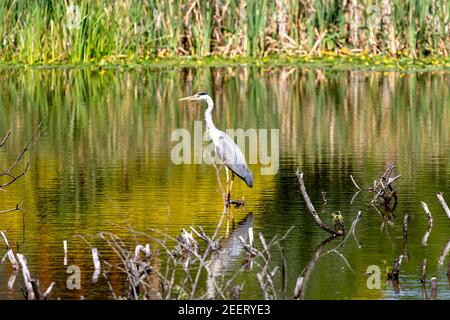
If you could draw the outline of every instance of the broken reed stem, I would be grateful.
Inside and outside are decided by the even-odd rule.
[[[306,189],[303,178],[303,173],[301,172],[297,169],[296,173],[300,187],[301,192],[309,210],[316,224],[322,229],[326,231],[334,236],[341,236],[344,234],[341,232],[337,232],[334,230],[326,226],[321,220],[313,205],[307,192]]]
[[[443,194],[442,192],[437,194],[437,197],[440,203],[448,217],[450,220],[450,210],[444,198],[443,199]]]
[[[352,175],[350,175],[350,178],[353,183],[358,190],[362,190],[361,189],[354,179]]]

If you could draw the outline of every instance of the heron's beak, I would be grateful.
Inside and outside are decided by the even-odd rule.
[[[196,97],[194,96],[190,96],[186,97],[179,99],[179,101],[191,101],[196,100]]]

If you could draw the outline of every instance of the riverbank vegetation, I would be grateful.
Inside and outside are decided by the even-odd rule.
[[[0,5],[0,61],[4,63],[38,64],[121,63],[153,62],[157,59],[180,58],[192,59],[217,57],[239,59],[258,58],[259,63],[264,63],[264,59],[273,58],[284,60],[300,57],[304,60],[321,58],[329,62],[338,57],[351,64],[381,64],[394,67],[420,64],[449,67],[450,36],[448,31],[450,22],[450,6],[443,0],[408,1],[385,0],[364,1],[344,0],[297,1],[285,0],[267,1],[245,0],[222,0],[202,1],[198,0],[138,1],[131,0],[117,1],[98,0],[81,2],[64,0],[52,1],[25,1],[5,0]]]

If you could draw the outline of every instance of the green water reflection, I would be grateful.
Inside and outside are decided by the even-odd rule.
[[[0,133],[13,129],[10,141],[0,153],[1,164],[11,160],[29,138],[41,119],[46,118],[46,127],[26,176],[0,194],[0,209],[6,209],[23,200],[24,216],[16,212],[1,215],[1,229],[5,230],[16,248],[27,256],[32,274],[45,286],[56,280],[55,298],[111,298],[102,280],[93,285],[91,278],[93,267],[89,248],[74,234],[93,235],[101,231],[110,231],[126,236],[124,227],[131,226],[137,230],[153,227],[174,235],[191,225],[202,225],[208,231],[213,231],[222,211],[222,197],[214,168],[208,165],[176,165],[171,162],[171,132],[178,128],[193,130],[195,120],[202,120],[204,107],[192,105],[182,106],[176,99],[201,90],[211,93],[216,105],[213,115],[216,126],[222,129],[233,128],[280,129],[280,168],[276,175],[260,175],[260,165],[251,165],[255,178],[255,188],[249,189],[242,183],[235,183],[234,194],[247,200],[245,208],[233,210],[236,223],[252,212],[255,233],[262,232],[268,238],[283,233],[291,226],[296,226],[284,243],[287,264],[288,286],[282,298],[291,298],[296,280],[313,256],[316,247],[329,236],[314,224],[299,193],[295,172],[300,167],[305,173],[305,183],[324,220],[329,223],[333,212],[341,210],[348,228],[359,209],[363,212],[356,231],[361,247],[351,238],[341,250],[352,269],[336,254],[326,255],[317,261],[305,288],[305,299],[347,299],[422,298],[420,274],[422,258],[429,260],[428,274],[439,279],[439,298],[450,299],[449,283],[446,276],[448,256],[440,266],[438,260],[450,238],[450,222],[437,201],[436,192],[450,192],[450,75],[443,73],[410,74],[299,69],[295,68],[223,68],[167,69],[136,68],[129,70],[113,69],[0,69]],[[382,228],[383,220],[370,205],[371,195],[364,190],[350,203],[356,190],[348,178],[351,173],[365,190],[392,161],[402,175],[399,184],[399,204],[393,224]],[[408,248],[409,259],[402,265],[401,277],[402,291],[397,295],[390,284],[384,283],[384,272],[403,251],[402,224],[404,212],[411,214]],[[73,291],[66,288],[67,271],[63,264],[63,239],[69,242],[69,263],[80,266],[82,273],[82,289]],[[7,263],[0,266],[0,298],[20,298],[21,275],[12,290],[7,285],[11,270]],[[250,270],[237,280],[246,282],[243,298],[262,298],[254,271]],[[368,290],[365,271],[369,265],[379,265],[383,273],[381,290]],[[428,223],[419,201],[426,201],[436,220],[426,247],[420,243]],[[239,251],[228,260],[227,273],[241,267],[245,252]],[[328,206],[322,206],[322,191],[327,192]],[[338,244],[338,240],[326,246],[325,251]],[[115,279],[115,284],[120,288],[121,280]]]

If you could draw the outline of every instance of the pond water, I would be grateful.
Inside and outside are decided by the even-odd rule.
[[[329,235],[315,224],[300,193],[295,173],[298,168],[304,172],[304,181],[317,210],[325,223],[331,224],[331,213],[341,211],[347,231],[359,210],[362,214],[354,232],[360,244],[351,236],[339,250],[342,256],[334,253],[324,255],[315,261],[304,288],[304,299],[422,299],[422,287],[420,281],[422,259],[428,259],[428,279],[435,275],[438,282],[438,299],[450,299],[450,288],[446,273],[449,260],[444,251],[450,240],[450,222],[435,196],[442,191],[450,195],[450,75],[443,73],[406,73],[318,70],[293,67],[273,68],[241,67],[217,68],[161,68],[137,67],[132,69],[64,68],[46,69],[4,68],[0,72],[0,134],[13,130],[7,144],[0,151],[2,170],[17,156],[42,119],[46,119],[44,131],[33,154],[27,175],[0,192],[0,210],[9,209],[22,202],[24,213],[15,211],[0,214],[0,229],[5,231],[15,251],[23,253],[27,258],[31,274],[46,288],[54,280],[56,284],[52,298],[77,299],[108,299],[112,297],[104,281],[92,282],[93,264],[89,247],[77,234],[96,244],[101,254],[108,246],[95,236],[100,232],[112,232],[130,240],[128,228],[145,232],[156,229],[174,236],[190,226],[201,226],[212,235],[221,216],[223,207],[222,194],[214,167],[207,164],[176,164],[170,159],[175,142],[171,141],[172,131],[182,128],[194,133],[195,120],[203,120],[204,105],[178,102],[179,98],[203,90],[211,94],[216,104],[212,117],[218,129],[279,129],[279,169],[274,175],[261,175],[261,164],[250,164],[254,176],[254,186],[251,190],[238,178],[233,189],[234,198],[245,198],[245,207],[231,210],[220,232],[228,249],[220,272],[231,274],[242,266],[246,254],[234,237],[247,234],[241,223],[251,212],[255,238],[261,232],[268,240],[295,226],[282,243],[286,261],[286,286],[279,294],[279,298],[292,298],[297,278],[314,257],[317,248]],[[373,196],[367,190],[390,163],[396,163],[395,173],[403,175],[397,183],[398,205],[391,220],[387,222],[370,204]],[[407,257],[400,268],[400,293],[385,278],[395,258],[405,253],[402,229],[404,213],[411,215],[408,234]],[[12,288],[7,287],[12,272],[9,263],[0,264],[0,299],[21,298],[22,277],[20,272]],[[242,298],[260,299],[264,297],[255,276],[259,269],[255,266],[236,278],[236,284],[245,282]],[[81,290],[69,290],[65,284],[69,275],[63,262],[63,240],[68,242],[68,264],[81,267]],[[381,269],[381,288],[368,289],[366,271],[373,264]],[[434,217],[434,225],[426,246],[421,241],[429,225],[420,201],[427,203]],[[116,276],[111,282],[116,291],[123,294],[123,280]],[[337,239],[320,248],[324,253],[337,246],[343,240]],[[354,197],[356,190],[348,175],[353,176],[363,190]],[[328,204],[322,204],[322,192],[326,192]],[[226,174],[219,170],[223,184]],[[274,265],[282,259],[277,253]],[[282,282],[278,272],[276,286]],[[427,282],[428,297],[431,285]]]

